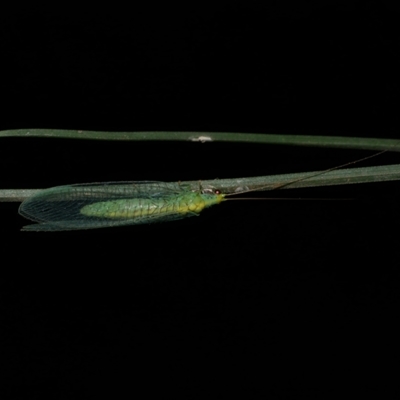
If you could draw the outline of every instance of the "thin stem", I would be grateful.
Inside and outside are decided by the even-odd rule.
[[[289,189],[310,187],[340,185],[363,183],[367,183],[400,180],[400,164],[395,165],[379,166],[325,171],[288,174],[253,177],[226,179],[221,179],[201,181],[202,188],[216,189],[226,194],[231,194],[246,191],[265,191],[278,189]],[[0,201],[5,202],[20,202],[29,197],[39,192],[42,189],[0,189]],[[180,183],[188,187],[193,190],[198,190],[199,186],[199,181],[186,181]]]
[[[385,139],[354,137],[345,137],[298,135],[247,133],[207,132],[179,132],[157,131],[135,132],[116,132],[94,131],[72,130],[48,129],[18,129],[0,131],[0,137],[32,137],[55,138],[63,138],[93,140],[134,141],[185,141],[202,143],[215,142],[257,143],[287,145],[321,147],[354,149],[400,151],[400,140],[392,139]]]

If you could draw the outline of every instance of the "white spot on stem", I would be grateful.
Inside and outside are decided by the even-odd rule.
[[[199,142],[203,143],[207,142],[211,142],[213,141],[211,137],[205,136],[200,136],[196,137],[193,137],[189,139],[194,142]]]

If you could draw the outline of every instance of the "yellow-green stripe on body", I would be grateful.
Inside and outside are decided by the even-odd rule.
[[[203,209],[219,203],[224,200],[224,195],[220,194],[204,194],[196,192],[188,192],[183,194],[167,196],[160,198],[143,198],[121,199],[92,203],[81,208],[80,213],[86,216],[102,218],[117,219],[130,219],[154,216],[162,217],[164,215],[177,214],[200,213]]]

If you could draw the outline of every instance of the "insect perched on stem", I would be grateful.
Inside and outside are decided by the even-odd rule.
[[[197,189],[187,183],[142,181],[140,182],[115,182],[80,184],[55,187],[43,190],[23,201],[18,211],[21,215],[38,223],[22,227],[26,231],[54,231],[77,230],[141,224],[175,220],[193,216],[198,216],[202,210],[226,200],[228,196],[259,190],[263,188],[246,189],[225,193],[220,190],[209,186],[203,188],[200,182]],[[298,179],[285,184],[277,185],[275,189],[290,185],[296,182],[314,177],[362,160],[358,160],[346,164],[312,174],[307,177]],[[382,152],[361,159],[372,158]]]
[[[145,181],[141,182],[114,182],[83,184],[56,187],[44,190],[24,201],[19,208],[20,214],[39,223],[35,225],[28,225],[22,230],[37,231],[51,231],[87,229],[128,225],[132,225],[175,220],[187,217],[199,215],[203,209],[222,202],[225,196],[217,191],[199,189],[195,191],[190,190],[183,184],[168,182],[158,182]]]

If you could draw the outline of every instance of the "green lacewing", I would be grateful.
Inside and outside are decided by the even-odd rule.
[[[68,185],[43,190],[22,202],[19,209],[21,215],[38,223],[33,225],[24,226],[23,230],[30,231],[54,231],[88,229],[128,225],[133,225],[175,220],[187,217],[199,215],[203,209],[219,203],[224,200],[225,195],[216,190],[209,189],[189,190],[187,186],[172,182],[162,182],[142,181],[140,182],[114,182]]]
[[[56,231],[89,229],[142,224],[175,220],[193,216],[198,216],[202,210],[226,200],[227,196],[260,190],[260,188],[243,190],[233,193],[223,193],[219,190],[210,187],[202,188],[200,181],[198,188],[194,190],[192,186],[178,182],[137,181],[139,182],[114,182],[79,184],[54,187],[40,191],[22,202],[19,209],[21,215],[38,223],[24,226],[22,230],[29,231]],[[318,172],[300,180],[307,179],[378,155],[385,151],[327,170]],[[282,185],[278,185],[275,189],[292,184],[298,180]]]

